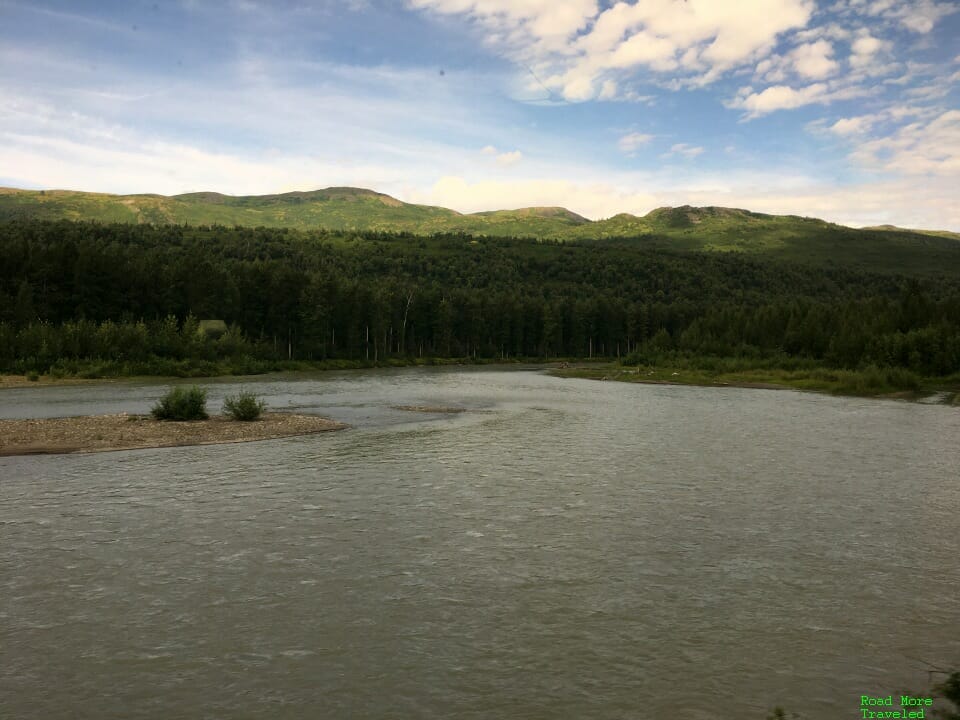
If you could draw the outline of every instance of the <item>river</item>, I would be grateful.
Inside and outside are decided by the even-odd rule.
[[[643,385],[555,378],[534,370],[427,368],[261,377],[243,380],[272,407],[321,414],[353,425],[343,432],[252,443],[73,455],[0,458],[0,718],[660,718],[698,720],[762,718],[778,703],[809,718],[859,718],[859,696],[927,690],[926,664],[960,665],[960,481],[960,412],[950,407],[771,390]],[[145,411],[166,385],[128,382],[0,390],[0,418]],[[465,407],[463,414],[425,414],[393,409],[394,404]],[[206,381],[214,410],[237,380]]]

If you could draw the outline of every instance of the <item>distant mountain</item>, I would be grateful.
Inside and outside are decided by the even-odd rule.
[[[341,230],[406,231],[419,234],[442,232],[461,232],[478,235],[560,237],[571,228],[591,223],[587,219],[563,208],[541,207],[463,214],[444,208],[406,203],[384,194],[362,188],[332,187],[321,190],[257,196],[231,196],[213,192],[201,192],[172,196],[148,194],[132,195],[115,195],[69,191],[31,191],[0,188],[0,220],[24,217],[138,223],[211,224]]]
[[[381,193],[357,188],[333,187],[322,190],[258,196],[231,196],[213,192],[201,192],[172,196],[152,195],[114,195],[68,191],[29,191],[0,189],[0,219],[26,217],[136,223],[172,223],[176,224],[313,228],[431,232],[434,226],[443,231],[461,214],[442,208],[407,204]]]
[[[813,218],[764,214],[736,208],[683,206],[658,208],[641,217],[625,213],[594,222],[562,207],[536,207],[462,214],[446,208],[406,203],[385,194],[361,188],[333,187],[320,190],[257,196],[231,196],[213,192],[199,192],[173,196],[151,194],[119,195],[58,190],[36,191],[0,188],[0,221],[21,218],[88,220],[104,222],[277,227],[312,229],[407,232],[421,234],[458,232],[478,236],[509,236],[588,241],[624,239],[666,248],[754,254],[821,265],[857,266],[875,270],[938,272],[960,267],[960,233],[908,230],[890,226],[854,229]]]

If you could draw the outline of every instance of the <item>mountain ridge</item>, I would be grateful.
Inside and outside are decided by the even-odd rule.
[[[613,221],[664,221],[684,226],[683,215],[694,226],[709,217],[766,219],[775,218],[791,218],[803,221],[812,221],[836,227],[858,229],[808,216],[762,213],[743,208],[720,206],[664,206],[656,208],[643,215],[621,212],[607,218],[591,220],[562,206],[536,206],[487,210],[464,213],[444,207],[405,202],[384,193],[370,189],[350,186],[333,186],[313,190],[255,195],[232,195],[215,191],[199,191],[169,195],[154,193],[138,193],[120,194],[64,189],[33,190],[10,187],[0,187],[0,196],[34,196],[56,198],[102,198],[128,203],[138,199],[167,200],[237,206],[258,203],[296,203],[306,201],[323,202],[334,200],[354,202],[373,198],[388,207],[403,207],[439,211],[454,217],[495,217],[507,215],[548,218],[562,218],[578,225],[599,225]],[[960,233],[946,230],[905,228],[891,223],[858,228],[869,231],[917,233],[960,238]],[[10,203],[0,199],[0,219],[6,219],[10,213]]]
[[[593,221],[563,207],[542,206],[462,213],[447,208],[403,202],[387,194],[364,188],[337,186],[312,190],[262,195],[232,196],[209,190],[169,196],[148,193],[123,195],[66,190],[28,190],[0,187],[0,220],[67,220],[112,223],[244,226],[342,232],[403,232],[415,235],[460,234],[481,237],[526,237],[540,240],[596,242],[625,240],[671,250],[743,253],[828,266],[840,265],[892,271],[906,267],[932,273],[960,266],[960,234],[947,231],[902,229],[894,226],[855,229],[816,218],[759,213],[744,208],[679,206],[657,208],[642,216],[624,213]]]

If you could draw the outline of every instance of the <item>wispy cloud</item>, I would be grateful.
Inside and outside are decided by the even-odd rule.
[[[626,153],[635,153],[637,149],[648,144],[653,139],[653,135],[644,133],[632,132],[621,137],[618,142],[618,146],[620,150]]]
[[[674,156],[680,156],[687,159],[692,159],[697,157],[705,152],[705,148],[698,146],[694,146],[684,143],[678,143],[671,146],[669,151],[660,157],[668,158]]]
[[[502,166],[506,166],[508,167],[514,165],[522,160],[523,156],[521,152],[516,150],[499,154],[496,158],[497,163]]]
[[[851,156],[856,161],[868,168],[911,176],[924,175],[951,177],[960,184],[960,110],[949,110],[929,120],[909,123],[887,136],[861,142]]]

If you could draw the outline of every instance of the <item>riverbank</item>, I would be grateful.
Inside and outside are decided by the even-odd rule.
[[[494,365],[527,366],[546,369],[553,376],[642,383],[799,390],[853,396],[908,400],[960,406],[960,373],[944,378],[924,378],[902,368],[869,368],[865,370],[844,370],[813,366],[790,370],[774,367],[745,367],[737,361],[733,370],[716,370],[672,364],[666,359],[663,365],[626,366],[612,360],[515,358],[502,360],[461,358],[411,358],[406,360],[396,359],[378,363],[362,361],[330,361],[281,363],[282,367],[259,370],[248,375],[231,372],[203,374],[204,368],[191,368],[196,374],[161,375],[143,374],[97,376],[87,377],[50,375],[32,376],[0,374],[0,389],[111,382],[173,380],[186,377],[213,380],[252,378],[279,372],[289,374],[384,368],[439,366],[487,366]],[[407,411],[422,408],[402,407]]]
[[[549,374],[559,377],[590,379],[640,383],[799,390],[843,395],[919,401],[929,401],[931,397],[939,404],[960,406],[960,383],[950,378],[941,383],[901,377],[897,371],[872,370],[854,371],[823,369],[797,370],[759,369],[727,372],[685,368],[642,366],[625,367],[618,364],[606,364],[592,367],[553,368]]]
[[[155,373],[144,367],[120,365],[94,366],[76,374],[0,374],[0,389],[113,382],[172,380],[192,379],[196,381],[251,378],[280,373],[287,374],[414,367],[463,366],[485,367],[495,365],[544,367],[589,367],[608,364],[611,360],[586,360],[527,358],[488,359],[484,358],[409,358],[376,362],[343,360],[323,361],[294,361],[269,364],[251,369],[245,366],[229,367],[205,364],[172,368],[160,368]]]
[[[59,384],[100,380],[121,380],[135,378],[210,378],[264,375],[281,372],[315,372],[329,370],[367,370],[379,368],[426,367],[441,365],[511,365],[555,363],[565,362],[568,358],[506,357],[502,358],[447,357],[394,357],[377,360],[351,360],[339,359],[317,360],[259,360],[247,357],[212,361],[208,360],[157,358],[141,361],[103,360],[59,360],[43,372],[33,371],[26,374],[0,373],[0,388],[33,385]]]
[[[74,377],[56,377],[49,375],[41,375],[32,376],[5,374],[0,374],[0,389],[56,385],[64,385],[87,384],[93,382],[102,382],[102,380]]]
[[[148,416],[126,414],[43,419],[0,420],[0,456],[40,454],[86,453],[149,448],[248,442],[339,430],[349,426],[322,417],[281,413],[265,413],[259,420],[250,422],[234,421],[223,416],[215,416],[206,420],[184,422],[158,421]]]
[[[260,361],[249,359],[234,363],[229,361],[214,362],[183,360],[158,360],[147,362],[93,361],[73,361],[55,367],[43,374],[32,372],[28,374],[0,373],[0,389],[25,387],[39,385],[55,385],[124,380],[149,379],[200,379],[257,376],[275,373],[333,371],[412,367],[452,366],[520,365],[524,364],[545,365],[564,363],[567,359],[519,358],[485,358],[459,357],[449,358],[392,358],[376,361],[362,360]]]

